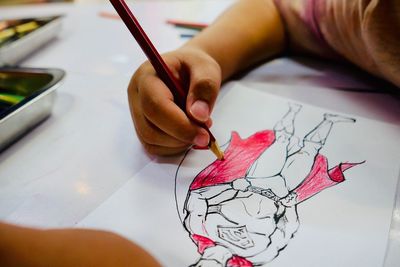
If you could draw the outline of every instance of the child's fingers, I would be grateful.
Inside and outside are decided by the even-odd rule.
[[[154,125],[147,120],[142,113],[135,112],[135,118],[134,123],[137,135],[139,139],[143,145],[146,151],[151,154],[156,155],[164,156],[177,154],[182,152],[186,150],[191,144],[183,142],[172,137],[168,135],[164,132],[159,129]]]
[[[142,143],[150,145],[161,146],[169,148],[176,148],[187,147],[193,143],[183,142],[167,134],[152,123],[147,119],[146,119],[142,113],[137,113],[135,124],[135,128],[138,136]]]
[[[206,131],[191,121],[187,116],[173,101],[172,95],[169,89],[164,84],[164,83],[155,76],[149,76],[139,84],[138,92],[138,96],[144,117],[156,127],[167,135],[184,143],[188,144],[192,144],[196,142],[197,145],[208,145],[208,135]]]
[[[192,144],[203,147],[208,145],[209,141],[209,135],[207,131],[198,125],[195,121],[199,121],[205,123],[209,128],[212,123],[210,115],[219,91],[221,80],[220,66],[210,57],[206,54],[193,50],[180,53],[174,53],[166,55],[165,59],[172,72],[178,75],[182,82],[186,83],[185,77],[190,79],[187,101],[187,114],[174,103],[173,95],[170,90],[158,77],[154,69],[149,62],[144,63],[135,73],[129,86],[128,93],[130,107],[136,130],[138,136],[147,151],[152,154],[163,155],[167,155],[176,154],[182,152]]]
[[[154,81],[155,73],[151,65],[147,62],[140,67],[132,78],[128,88],[128,94],[129,104],[137,136],[147,151],[152,154],[163,155],[169,155],[178,153],[188,147],[191,143],[183,142],[169,135],[148,120],[145,116],[143,110],[143,106],[148,104],[139,97],[139,85],[146,86],[146,83],[142,83],[150,78],[150,82],[147,82],[147,86],[150,86],[150,90],[155,94],[159,91],[157,87],[161,85],[157,84],[152,84],[151,81]],[[172,98],[169,92],[165,90],[164,95],[165,93],[167,98]],[[162,93],[162,87],[160,92]]]
[[[196,120],[202,122],[206,122],[208,121],[219,91],[221,82],[221,75],[219,66],[215,63],[214,65],[208,58],[204,60],[199,60],[192,64],[196,64],[190,68],[190,85],[188,93],[187,102],[187,111],[189,115]]]

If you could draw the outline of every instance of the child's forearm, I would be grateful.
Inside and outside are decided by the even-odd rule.
[[[184,45],[184,47],[193,47],[202,49],[214,58],[220,65],[222,72],[222,78],[225,79],[237,72],[242,70],[258,62],[278,54],[284,50],[285,39],[284,28],[279,14],[272,0],[241,0],[236,3],[226,11],[211,25],[194,38]]]
[[[45,266],[63,267],[70,266],[95,266],[99,267],[112,266],[141,266],[156,267],[160,266],[152,257],[143,250],[131,242],[119,236],[109,232],[92,230],[74,229],[44,230],[40,230],[14,226],[8,224],[0,223],[0,266],[13,266],[28,267]]]

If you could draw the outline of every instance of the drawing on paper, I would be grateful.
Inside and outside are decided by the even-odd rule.
[[[216,160],[196,175],[191,183],[184,203],[181,220],[192,241],[196,244],[199,256],[192,266],[247,267],[263,265],[275,259],[288,244],[299,228],[300,222],[297,208],[302,202],[324,190],[345,181],[344,171],[360,163],[342,163],[329,168],[328,159],[320,153],[334,125],[338,123],[355,123],[355,119],[333,114],[324,114],[322,121],[301,140],[295,136],[295,119],[303,106],[296,104],[289,104],[288,112],[276,123],[272,130],[265,130],[257,132],[245,139],[241,138],[237,132],[233,132],[228,146],[225,151],[225,161]]]

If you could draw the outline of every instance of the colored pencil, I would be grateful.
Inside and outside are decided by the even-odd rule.
[[[184,38],[192,38],[196,35],[193,34],[183,33],[179,35],[181,36],[179,37]]]
[[[132,13],[124,0],[110,0],[111,3],[145,54],[161,79],[171,91],[174,97],[175,102],[184,112],[186,109],[186,99],[187,95],[183,87],[179,81],[175,79],[172,73],[140,25]],[[208,131],[210,137],[210,141],[208,147],[217,157],[219,159],[223,159],[223,154],[218,145],[215,138],[204,123],[198,124]]]
[[[179,27],[191,29],[201,30],[207,27],[209,25],[205,23],[192,22],[179,20],[169,19],[165,21],[169,24],[175,25],[173,26]]]
[[[105,11],[102,11],[98,13],[99,16],[105,18],[119,20],[121,19],[119,15],[117,14]]]

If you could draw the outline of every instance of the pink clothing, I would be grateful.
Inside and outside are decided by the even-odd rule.
[[[342,57],[355,64],[374,75],[385,79],[400,87],[400,0],[395,0],[274,0],[286,25],[291,50],[299,52],[305,52],[318,55],[323,57],[334,58]]]

